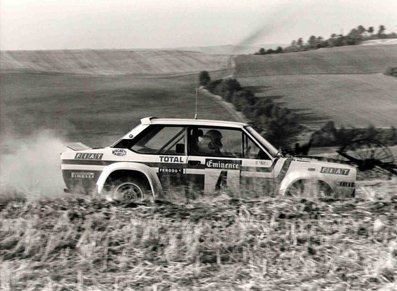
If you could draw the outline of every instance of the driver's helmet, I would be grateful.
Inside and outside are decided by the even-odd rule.
[[[208,144],[208,148],[211,150],[218,151],[223,147],[222,141],[221,141],[223,136],[222,135],[220,131],[211,129],[206,132],[203,137],[208,138],[209,142]]]

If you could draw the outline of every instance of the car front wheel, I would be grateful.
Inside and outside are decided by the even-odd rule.
[[[295,182],[291,185],[290,185],[285,193],[286,196],[299,197],[305,196],[309,196],[314,197],[312,196],[323,197],[330,197],[333,195],[333,191],[329,185],[324,182],[320,181],[305,180],[301,180],[296,182]]]
[[[115,200],[125,202],[134,202],[138,201],[151,200],[152,196],[151,194],[150,187],[143,181],[139,179],[131,177],[122,177],[112,182],[109,193],[112,200]]]

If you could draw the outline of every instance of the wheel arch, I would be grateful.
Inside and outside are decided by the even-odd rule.
[[[282,180],[280,185],[279,194],[284,196],[288,188],[289,187],[295,183],[299,181],[310,180],[317,181],[323,183],[328,186],[331,190],[335,192],[337,190],[336,189],[335,185],[324,180],[322,176],[317,175],[301,174],[296,172],[290,175],[289,175]]]
[[[158,197],[163,194],[163,190],[159,179],[154,170],[148,166],[140,163],[128,162],[121,162],[119,163],[115,163],[105,167],[98,179],[96,184],[98,193],[101,194],[104,190],[106,184],[111,177],[131,174],[134,175],[134,173],[142,178],[144,177],[147,181],[154,197]]]

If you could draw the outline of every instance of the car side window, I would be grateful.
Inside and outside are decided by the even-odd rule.
[[[138,139],[131,148],[132,151],[144,154],[159,154],[180,155],[184,155],[185,151],[185,128],[178,126],[167,126],[153,125],[146,131],[145,131],[142,137],[138,137]]]
[[[232,157],[239,158],[243,157],[243,151],[242,132],[238,129],[228,129],[212,127],[193,127],[189,129],[189,138],[190,142],[189,153],[191,155],[207,156],[222,157]]]
[[[245,134],[244,135],[244,147],[243,145],[244,151],[244,158],[251,159],[257,159],[266,160],[270,160],[270,156],[264,152],[261,148],[254,143],[252,139]]]

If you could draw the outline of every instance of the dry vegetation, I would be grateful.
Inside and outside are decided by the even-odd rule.
[[[360,186],[357,198],[346,200],[326,200],[305,197],[297,198],[266,197],[257,201],[242,200],[222,195],[215,199],[183,203],[169,203],[116,205],[97,198],[79,197],[23,202],[11,202],[3,206],[0,213],[1,221],[0,249],[1,261],[1,290],[378,290],[394,290],[397,277],[397,232],[395,226],[397,222],[397,203],[396,180],[370,186]]]

